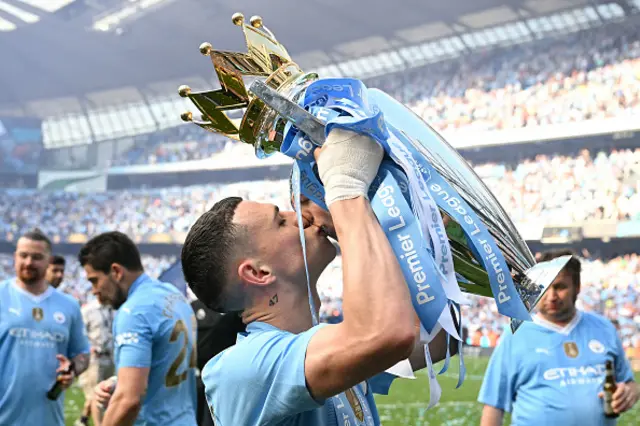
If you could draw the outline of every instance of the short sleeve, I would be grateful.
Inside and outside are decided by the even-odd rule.
[[[513,400],[514,388],[513,384],[514,380],[513,373],[509,367],[511,365],[517,365],[517,362],[511,358],[512,356],[511,350],[513,335],[506,331],[505,334],[491,356],[478,397],[479,402],[502,410],[510,412]]]
[[[140,368],[151,367],[153,335],[151,326],[144,311],[130,313],[126,311],[118,312],[114,329],[114,338],[116,350],[116,354],[117,368],[129,367]]]
[[[322,403],[314,400],[307,387],[304,368],[307,348],[310,340],[321,326],[316,326],[306,332],[297,335],[279,330],[264,331],[251,334],[207,363],[203,371],[203,381],[205,385],[207,400],[217,426],[265,424],[274,424],[288,417],[321,407]]]
[[[72,319],[70,325],[69,344],[67,354],[68,359],[72,359],[78,355],[85,353],[89,353],[90,349],[89,343],[79,305],[74,305]]]
[[[615,333],[616,345],[615,363],[616,381],[619,382],[628,382],[634,380],[634,376],[627,358],[621,341],[617,332]]]

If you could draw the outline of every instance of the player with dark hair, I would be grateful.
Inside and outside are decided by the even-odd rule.
[[[62,282],[64,278],[65,269],[66,261],[64,257],[60,255],[52,255],[49,265],[47,269],[45,278],[48,283],[54,288],[58,288]]]
[[[45,276],[51,255],[51,242],[41,231],[35,230],[26,233],[18,240],[14,257],[16,277],[0,283],[0,425],[43,425],[64,426],[63,395],[51,400],[47,398],[47,394],[57,380],[64,390],[70,386],[74,378],[87,368],[89,357],[89,347],[78,302],[69,296],[57,291],[46,281]]]
[[[492,355],[478,399],[484,406],[481,422],[481,426],[498,426],[502,424],[505,411],[512,412],[512,423],[520,425],[602,425],[615,424],[614,420],[605,418],[602,397],[602,389],[606,361],[613,361],[617,389],[612,398],[612,410],[618,414],[631,409],[638,399],[638,389],[617,332],[610,321],[596,314],[578,311],[575,306],[580,289],[581,262],[574,256],[556,278],[539,303],[538,313],[532,322],[524,323],[515,334],[505,334]],[[560,256],[573,254],[568,251],[554,251],[540,254],[539,262],[548,261]]]
[[[117,377],[103,381],[96,387],[94,396],[101,405],[108,405],[101,426],[123,426],[137,424],[152,426],[166,425],[195,426],[196,400],[195,391],[196,335],[194,314],[187,300],[174,285],[158,281],[145,274],[137,247],[127,236],[119,232],[107,232],[93,238],[81,248],[78,258],[92,284],[94,294],[107,304],[118,310],[114,321],[115,361]]]
[[[203,372],[208,402],[216,425],[304,425],[353,424],[380,425],[372,393],[386,393],[394,377],[384,371],[410,357],[414,370],[424,367],[423,345],[417,343],[417,322],[409,293],[398,262],[372,210],[366,194],[382,160],[382,150],[372,139],[335,129],[329,136],[318,158],[320,176],[326,187],[326,200],[343,256],[344,290],[344,321],[338,324],[314,326],[309,308],[306,275],[295,213],[280,211],[276,206],[245,201],[236,197],[224,199],[199,218],[189,232],[182,249],[182,266],[188,284],[199,299],[209,307],[221,312],[240,311],[247,330],[238,335],[237,343],[209,361]],[[337,254],[333,244],[327,239],[328,227],[321,224],[309,209],[304,209],[304,231],[312,296],[318,309],[320,302],[315,285],[320,275]],[[429,345],[434,362],[443,359],[446,352],[445,333]]]

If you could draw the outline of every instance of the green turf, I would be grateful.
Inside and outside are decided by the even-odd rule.
[[[391,386],[390,396],[378,396],[376,399],[383,426],[412,426],[441,425],[445,426],[462,425],[478,425],[480,420],[481,406],[476,400],[487,363],[489,358],[468,358],[464,360],[467,368],[467,377],[461,388],[455,389],[457,381],[457,358],[453,361],[449,372],[439,376],[438,380],[443,389],[441,401],[437,406],[427,412],[428,398],[428,381],[425,374],[418,374],[418,380],[398,380]],[[65,408],[66,425],[71,426],[79,415],[83,402],[82,393],[78,387],[74,386],[67,392]],[[619,426],[627,426],[640,425],[640,402],[633,410],[623,415],[618,423]],[[640,374],[636,374],[636,380],[640,382]],[[436,371],[440,370],[440,366],[436,364]]]

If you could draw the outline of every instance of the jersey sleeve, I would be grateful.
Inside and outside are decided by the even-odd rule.
[[[69,344],[66,357],[67,356],[70,360],[80,354],[89,353],[90,351],[90,347],[81,312],[79,305],[73,307],[73,312],[70,323]]]
[[[131,312],[123,311],[118,313],[114,330],[114,338],[117,354],[117,368],[129,367],[140,368],[151,367],[152,353],[153,333],[148,314],[145,311],[141,310],[136,312]]]
[[[321,326],[316,326],[306,332],[297,335],[278,330],[259,333],[254,336],[250,335],[235,346],[227,350],[206,365],[202,376],[206,389],[206,395],[209,406],[217,426],[275,424],[287,417],[320,407],[324,401],[316,401],[311,395],[307,387],[304,368],[307,347],[310,340]]]
[[[478,397],[478,401],[483,404],[488,405],[507,412],[511,411],[514,393],[515,373],[510,367],[518,362],[513,359],[513,354],[511,350],[513,337],[509,331],[505,334],[491,356]]]

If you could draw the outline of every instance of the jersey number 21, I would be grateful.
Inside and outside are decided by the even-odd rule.
[[[188,374],[187,373],[189,368],[196,368],[197,364],[197,353],[195,337],[189,336],[188,328],[182,319],[181,319],[176,322],[170,336],[170,342],[175,342],[180,340],[181,335],[184,335],[184,337],[181,349],[177,356],[171,365],[165,378],[165,387],[171,387],[177,386],[188,378]],[[178,371],[185,360],[187,356],[187,349],[191,339],[191,354],[188,365],[180,374]]]

